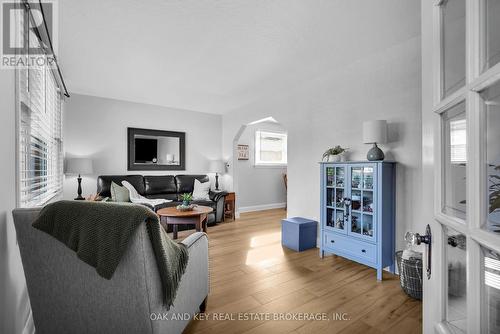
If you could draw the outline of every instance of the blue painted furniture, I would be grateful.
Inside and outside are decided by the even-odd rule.
[[[390,272],[394,273],[395,265],[394,261],[395,247],[395,162],[355,162],[321,163],[321,233],[320,256],[323,257],[327,253],[335,254],[377,269],[377,279],[381,281],[383,268],[389,267]]]
[[[286,247],[294,250],[299,252],[308,249],[316,247],[317,231],[317,223],[316,221],[303,218],[299,217],[291,217],[293,218],[282,219],[282,245]]]

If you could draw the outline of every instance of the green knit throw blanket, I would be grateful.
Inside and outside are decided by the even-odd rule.
[[[95,268],[98,274],[104,278],[111,279],[126,249],[130,239],[140,224],[146,223],[148,233],[152,244],[162,283],[164,294],[164,302],[168,310],[173,304],[179,283],[187,265],[188,259],[188,251],[186,245],[176,243],[170,239],[160,224],[158,216],[148,208],[139,204],[83,201],[58,201],[44,207],[32,226],[52,236],[74,251],[81,260]]]

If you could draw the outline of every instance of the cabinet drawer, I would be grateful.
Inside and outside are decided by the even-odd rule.
[[[331,233],[324,233],[324,246],[333,250],[360,258],[373,263],[376,263],[377,257],[377,249],[376,245],[357,240],[356,239]]]

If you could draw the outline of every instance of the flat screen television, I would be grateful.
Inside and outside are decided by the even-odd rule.
[[[135,163],[146,163],[151,162],[155,159],[157,159],[157,151],[158,143],[157,139],[135,138]]]

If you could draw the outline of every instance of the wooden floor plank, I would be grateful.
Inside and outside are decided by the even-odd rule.
[[[421,302],[409,298],[400,290],[398,277],[385,272],[383,282],[376,281],[376,270],[336,256],[330,256],[320,259],[318,249],[301,252],[294,252],[281,246],[280,221],[286,216],[283,209],[272,210],[242,214],[240,219],[208,228],[211,286],[207,311],[208,320],[192,321],[183,333],[290,333],[301,334],[316,333],[422,333],[422,319]],[[326,321],[317,320],[220,320],[224,313],[235,319],[239,316],[258,313],[267,313],[273,315],[312,313],[325,314],[329,317]],[[193,232],[181,231],[178,237],[183,238]],[[214,319],[214,314],[219,314],[219,319]]]

